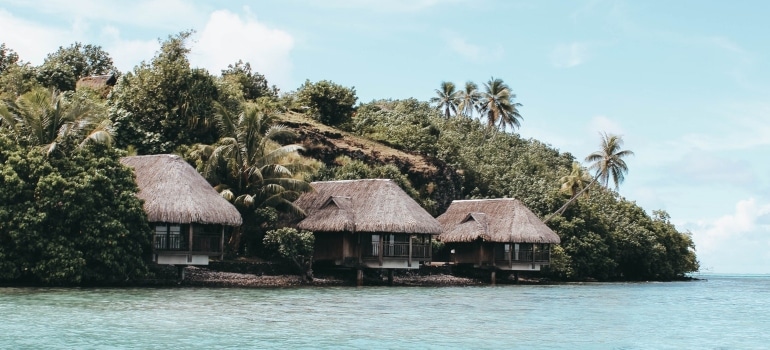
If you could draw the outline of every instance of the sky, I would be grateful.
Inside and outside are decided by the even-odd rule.
[[[492,77],[504,79],[517,96],[523,118],[518,134],[541,141],[581,159],[599,148],[601,131],[620,135],[635,156],[626,160],[630,169],[618,193],[649,211],[665,209],[678,229],[692,234],[703,273],[770,273],[770,26],[770,2],[746,0],[736,2],[691,0],[668,1],[578,0],[571,1],[467,0],[351,0],[218,1],[0,0],[0,40],[27,62],[40,65],[48,54],[77,42],[98,45],[108,52],[121,72],[131,71],[139,63],[153,59],[161,40],[185,30],[195,30],[189,58],[193,66],[206,68],[214,75],[241,58],[283,91],[293,91],[305,81],[329,80],[355,89],[360,101],[412,98],[428,100],[444,80],[460,86],[471,80],[481,85]]]

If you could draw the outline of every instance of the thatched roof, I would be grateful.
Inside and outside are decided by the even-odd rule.
[[[490,199],[486,200],[454,200],[445,213],[437,218],[443,228],[443,232],[438,239],[446,243],[463,242],[471,242],[479,238],[491,242],[534,243],[560,243],[560,238],[531,211],[519,201],[515,199]]]
[[[121,158],[121,162],[134,169],[139,190],[138,197],[144,200],[144,208],[150,222],[218,224],[233,226],[238,226],[242,224],[241,215],[233,205],[218,194],[208,182],[191,166],[178,156],[166,154],[158,155],[134,156]]]
[[[94,89],[98,89],[109,86],[113,86],[116,84],[117,80],[114,74],[109,74],[105,75],[100,75],[84,77],[79,79],[76,84],[76,87],[88,87]]]
[[[298,224],[298,228],[318,232],[378,232],[440,234],[442,228],[436,220],[394,182],[388,179],[366,179],[320,182],[310,183],[315,191],[302,194],[295,204],[305,211],[307,217]]]

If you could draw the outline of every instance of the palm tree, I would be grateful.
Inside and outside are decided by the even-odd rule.
[[[580,193],[587,195],[588,191],[583,191],[592,181],[592,177],[587,173],[585,168],[578,162],[573,162],[570,174],[562,177],[558,180],[562,183],[560,190],[561,192],[570,196],[570,199]]]
[[[624,176],[628,171],[628,167],[623,158],[635,154],[629,150],[621,150],[623,143],[621,136],[610,134],[602,133],[602,141],[601,150],[593,153],[586,157],[586,161],[593,164],[588,168],[597,171],[596,178],[607,188],[611,177],[617,191],[619,184],[623,182]]]
[[[547,222],[556,215],[563,213],[569,205],[588,190],[594,183],[599,182],[606,188],[609,184],[609,179],[612,178],[616,190],[619,188],[619,184],[623,182],[625,173],[628,173],[628,167],[623,158],[635,154],[629,150],[622,150],[623,141],[621,137],[617,135],[602,133],[601,149],[588,155],[585,160],[592,163],[589,167],[590,171],[595,169],[596,173],[590,183],[572,196],[569,201],[543,221]],[[573,173],[566,177],[562,177],[562,189],[565,185],[565,180],[575,174],[575,164],[573,164]]]
[[[458,98],[459,92],[455,90],[455,83],[443,81],[440,88],[435,90],[437,96],[430,99],[430,102],[436,104],[436,108],[440,111],[443,111],[445,117],[449,118],[453,115],[457,115],[459,99]]]
[[[478,90],[478,86],[474,83],[468,80],[465,85],[465,89],[462,91],[460,91],[459,98],[460,102],[458,106],[458,110],[467,117],[471,118],[474,112],[478,112],[479,108],[479,104],[481,100],[481,94]]]
[[[500,79],[495,79],[493,76],[488,82],[484,84],[485,90],[481,95],[481,99],[479,111],[482,117],[486,119],[489,127],[497,126],[503,131],[507,126],[520,128],[520,120],[522,118],[517,109],[522,105],[513,101],[516,95],[512,93],[509,87]]]
[[[79,99],[69,99],[67,95],[44,88],[36,88],[20,96],[15,100],[0,108],[0,118],[2,127],[10,129],[17,142],[33,146],[39,146],[49,154],[67,137],[73,136],[80,140],[80,147],[91,141],[110,144],[112,140],[111,133],[111,124],[106,113],[98,113],[91,104]]]
[[[284,126],[276,124],[277,120],[272,105],[265,103],[247,104],[241,113],[234,115],[221,105],[216,105],[215,118],[221,139],[214,145],[199,145],[191,155],[202,162],[202,172],[205,178],[213,183],[222,196],[235,204],[244,217],[245,225],[254,225],[254,210],[269,207],[299,215],[304,215],[303,211],[293,203],[300,193],[313,190],[309,184],[300,177],[311,169],[301,162],[297,153],[302,147],[295,144],[282,146],[276,142],[295,136],[293,132]],[[238,251],[242,233],[238,229],[231,238],[230,243],[233,250]]]

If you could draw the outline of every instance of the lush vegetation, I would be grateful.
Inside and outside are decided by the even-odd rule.
[[[674,279],[698,268],[690,234],[677,231],[666,212],[648,213],[616,192],[629,169],[623,159],[632,154],[617,135],[604,135],[583,166],[575,157],[536,140],[524,140],[514,132],[524,121],[511,87],[497,77],[478,85],[469,81],[459,91],[452,82],[441,83],[433,100],[381,100],[358,104],[355,89],[324,80],[304,83],[294,91],[282,93],[246,62],[237,61],[216,74],[191,66],[187,58],[189,31],[166,38],[156,56],[125,73],[117,72],[109,55],[99,47],[75,43],[50,54],[41,66],[30,65],[4,44],[0,45],[0,236],[0,281],[60,284],[122,281],[146,275],[150,235],[129,169],[118,164],[121,154],[178,153],[186,158],[227,199],[239,209],[245,223],[228,238],[228,255],[288,258],[309,271],[306,233],[283,230],[283,224],[303,214],[292,202],[315,180],[370,178],[392,178],[434,216],[443,212],[452,199],[518,197],[562,237],[562,244],[553,250],[554,262],[545,273],[558,279]],[[305,116],[307,124],[320,123],[337,128],[333,135],[347,135],[417,155],[440,172],[414,171],[405,159],[373,160],[358,153],[341,151],[333,157],[311,159],[306,134],[282,124]],[[113,74],[119,78],[109,94],[77,87],[77,79],[94,74]]]

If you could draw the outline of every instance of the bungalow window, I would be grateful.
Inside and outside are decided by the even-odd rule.
[[[180,250],[185,248],[183,245],[182,226],[178,224],[156,224],[155,226],[154,245],[156,250]]]

